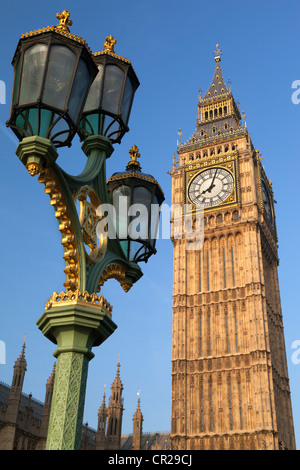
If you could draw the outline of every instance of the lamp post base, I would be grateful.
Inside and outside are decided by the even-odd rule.
[[[104,341],[114,332],[117,327],[111,318],[111,307],[102,296],[91,295],[77,291],[58,294],[54,293],[46,306],[46,310],[37,323],[44,335],[58,346],[53,356],[57,357],[57,362],[55,379],[46,447],[47,450],[78,450],[80,446],[88,367],[88,363],[94,356],[91,349]]]

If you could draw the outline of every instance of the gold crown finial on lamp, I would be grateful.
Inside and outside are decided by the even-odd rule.
[[[135,170],[136,169],[141,170],[141,168],[140,163],[136,159],[140,157],[139,148],[135,145],[133,145],[129,152],[131,160],[128,164],[127,168],[125,169],[131,169],[133,166]]]
[[[61,13],[57,13],[56,16],[58,20],[59,18],[59,25],[56,26],[56,29],[62,31],[69,33],[70,31],[68,27],[68,26],[72,26],[73,22],[69,19],[70,15],[69,11],[65,10]]]
[[[103,45],[105,49],[104,50],[108,52],[114,53],[114,47],[117,42],[117,40],[112,37],[114,36],[110,35],[106,37],[106,40]]]

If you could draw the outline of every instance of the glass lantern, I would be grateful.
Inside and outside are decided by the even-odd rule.
[[[137,263],[142,261],[147,262],[150,256],[156,253],[156,248],[155,248],[158,230],[160,214],[160,207],[164,200],[164,194],[156,180],[150,175],[142,173],[140,165],[137,159],[140,156],[138,148],[134,145],[129,152],[131,156],[131,160],[128,164],[125,172],[113,174],[108,180],[107,185],[116,214],[116,233],[125,255],[129,261]]]
[[[98,72],[97,67],[89,50],[84,40],[71,34],[67,26],[73,22],[63,23],[65,17],[57,27],[49,27],[23,35],[19,42],[12,62],[14,69],[14,79],[10,120],[6,123],[14,132],[19,140],[29,136],[38,136],[50,139],[55,147],[70,146],[72,139],[76,133],[81,114],[91,85]]]
[[[116,41],[112,36],[108,36],[104,45],[105,49],[101,52],[94,54],[95,60],[98,67],[98,74],[91,87],[84,109],[78,132],[79,136],[83,140],[90,135],[98,134],[108,137],[112,143],[120,143],[123,136],[129,130],[128,123],[131,109],[135,92],[139,85],[139,81],[129,60],[123,58],[115,54],[114,47]]]

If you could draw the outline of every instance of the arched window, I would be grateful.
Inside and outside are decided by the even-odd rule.
[[[234,222],[235,221],[239,220],[239,212],[238,211],[234,211],[233,214],[232,219],[233,217]]]

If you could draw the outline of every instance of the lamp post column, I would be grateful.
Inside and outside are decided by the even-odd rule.
[[[47,304],[45,312],[37,323],[45,336],[52,341],[57,343],[58,347],[54,354],[57,359],[57,364],[46,447],[47,450],[76,450],[80,449],[83,416],[88,370],[88,364],[94,355],[91,351],[92,347],[100,344],[115,331],[116,326],[111,319],[111,307],[102,296],[77,293],[54,294]]]

